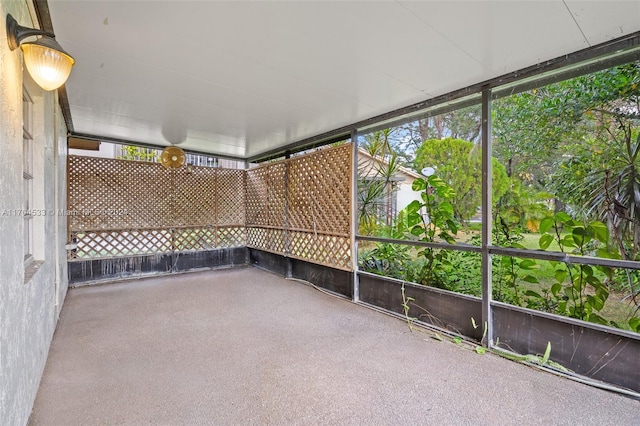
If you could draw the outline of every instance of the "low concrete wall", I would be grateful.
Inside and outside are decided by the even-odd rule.
[[[522,354],[543,354],[551,341],[551,360],[556,362],[580,375],[640,392],[640,338],[639,334],[496,302],[492,302],[493,334],[498,346]],[[411,298],[409,315],[427,323],[454,331],[477,340],[482,338],[482,327],[473,328],[470,319],[474,318],[477,324],[481,326],[481,299],[419,285],[405,283],[405,295]],[[360,301],[403,315],[402,281],[366,273],[359,273]]]
[[[76,261],[70,261],[68,265],[69,281],[70,285],[88,284],[92,282],[117,279],[166,274],[195,270],[212,269],[244,265],[250,261],[247,247],[234,247],[207,251],[172,253],[153,255],[121,257],[108,259],[99,259]]]
[[[549,341],[551,344],[550,359],[579,374],[640,392],[640,335],[634,333],[572,319],[544,313],[495,302],[492,305],[494,339],[497,339],[500,347],[504,347],[521,354],[543,354]]]
[[[409,316],[424,322],[479,340],[483,337],[481,327],[474,329],[470,318],[474,318],[477,324],[482,324],[481,299],[452,292],[410,283],[405,283],[405,296],[415,299],[409,303]],[[361,301],[397,313],[404,314],[402,294],[402,281],[366,273],[359,273],[359,293]]]
[[[317,286],[321,287],[333,292],[340,294],[349,298],[353,298],[353,273],[324,266],[296,259],[291,259],[291,277],[304,280],[312,283]]]
[[[347,297],[352,299],[353,293],[353,273],[316,264],[256,249],[249,248],[250,263],[255,266],[278,274],[285,277],[299,279],[307,281],[317,286]]]
[[[290,264],[284,256],[252,248],[249,249],[250,264],[285,277],[290,277],[291,274],[290,269]]]

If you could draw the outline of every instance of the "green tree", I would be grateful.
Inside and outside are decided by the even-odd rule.
[[[442,139],[447,137],[468,140],[474,142],[479,142],[481,127],[481,105],[473,105],[467,107],[424,118],[408,123],[402,127],[408,131],[411,136],[411,141],[416,144],[416,150],[421,144],[423,140],[430,139]]]
[[[582,109],[581,120],[584,133],[581,144],[575,144],[569,155],[564,156],[553,176],[551,187],[557,194],[571,203],[576,211],[587,217],[596,218],[606,222],[624,257],[628,259],[635,259],[640,241],[640,134],[640,61],[575,79],[571,82],[577,91]]]
[[[155,149],[139,147],[137,146],[128,145],[121,147],[121,154],[116,158],[121,159],[139,161],[146,161],[155,162],[158,157],[157,152]]]
[[[527,185],[515,176],[509,179],[509,185],[507,190],[495,204],[494,215],[494,221],[502,227],[506,227],[505,233],[509,233],[514,230],[525,232],[528,231],[537,232],[540,221],[551,213],[547,201],[553,198],[552,194],[534,190],[533,185]]]
[[[640,157],[640,60],[556,83],[494,101],[494,152],[507,166],[508,174],[528,179],[552,193],[571,212],[587,221],[599,220],[607,224],[613,242],[624,259],[639,260],[640,254]],[[640,282],[635,274],[627,272],[626,281],[632,300],[639,306]]]
[[[473,105],[468,107],[457,109],[439,114],[430,116],[406,123],[398,127],[393,143],[394,148],[407,166],[411,167],[416,150],[422,145],[423,141],[430,139],[437,139],[450,138],[467,140],[475,143],[479,142],[482,121],[480,105]]]
[[[573,78],[499,99],[493,102],[492,124],[493,128],[493,154],[506,166],[508,174],[543,187],[548,185],[557,166],[582,146],[591,144],[593,140],[610,141],[615,129],[639,118],[640,61]]]
[[[424,141],[417,151],[414,166],[416,170],[421,170],[426,167],[432,167],[436,168],[438,176],[451,186],[455,194],[452,203],[454,207],[455,216],[458,220],[465,221],[469,219],[474,215],[481,204],[482,173],[481,151],[471,142],[459,139],[446,138],[441,140],[433,139]],[[493,182],[492,195],[495,204],[510,186],[505,167],[494,158],[492,162],[493,171],[492,176]]]

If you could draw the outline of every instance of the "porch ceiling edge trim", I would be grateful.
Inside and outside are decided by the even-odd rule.
[[[54,33],[53,24],[51,19],[49,6],[47,0],[34,0],[34,9],[38,19],[40,26],[42,30]],[[70,106],[66,89],[64,84],[57,89],[58,99],[66,126],[68,132],[73,132],[74,128],[72,119]]]

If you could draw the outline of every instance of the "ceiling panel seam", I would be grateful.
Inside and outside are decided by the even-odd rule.
[[[412,15],[424,25],[428,27],[450,43],[472,60],[481,66],[484,70],[488,72],[494,71],[486,66],[483,62],[476,58],[459,45],[452,40],[436,28],[424,20],[409,8],[401,1],[397,2],[408,12]]]
[[[565,0],[562,0],[562,1],[564,5],[581,34],[587,45],[587,46],[591,47],[591,44],[585,34],[583,30],[579,24],[573,12],[567,4]]]

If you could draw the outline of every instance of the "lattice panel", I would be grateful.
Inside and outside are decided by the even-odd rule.
[[[289,233],[289,240],[290,256],[298,258],[315,263],[318,263],[340,269],[351,270],[352,266],[351,261],[351,242],[349,236],[343,236],[316,234],[313,233],[293,231]]]
[[[246,209],[247,217],[247,226],[263,227],[261,226],[284,228],[285,224],[285,186],[286,168],[287,166],[285,162],[280,162],[252,169],[247,171],[247,198]]]
[[[69,259],[93,257],[107,257],[191,250],[198,250],[245,245],[246,234],[244,230],[245,208],[244,171],[194,166],[177,170],[167,170],[161,164],[146,162],[70,156],[68,163],[68,208],[71,213],[68,224],[73,240],[79,245],[77,250],[69,252]],[[218,225],[226,226],[225,230],[217,230]]]
[[[350,224],[350,190],[352,183],[350,144],[318,151],[312,154],[262,166],[248,171],[193,167],[170,171],[156,163],[71,156],[69,160],[69,210],[77,214],[68,216],[71,241],[77,242],[77,249],[69,252],[69,259],[77,259],[212,249],[219,247],[248,246],[342,269],[351,269]]]
[[[289,160],[288,181],[288,219],[289,229],[313,232],[348,235],[350,231],[350,212],[351,162],[352,149],[350,145],[346,144],[337,147],[321,150],[314,153]]]
[[[171,222],[166,226],[203,226],[216,224],[216,200],[217,178],[216,170],[209,167],[191,167],[173,171],[170,182],[157,184],[157,191],[165,191],[171,195]]]
[[[266,225],[268,221],[268,188],[269,173],[270,169],[265,166],[247,171],[246,182],[246,222],[247,226],[253,226]]]
[[[194,228],[189,227],[187,228],[172,229],[172,245],[174,251],[186,251],[209,250],[213,249],[217,247],[216,240],[216,231],[215,227]]]
[[[71,230],[124,229],[163,227],[171,222],[171,197],[169,192],[160,190],[159,183],[168,182],[171,176],[169,171],[158,164],[108,159],[70,156],[68,160],[68,208],[70,212],[68,219],[68,225]]]
[[[245,209],[246,204],[245,191],[245,176],[246,172],[244,170],[218,169],[217,204],[217,219],[216,223],[220,226],[233,225],[240,225],[244,226],[246,220]]]
[[[219,227],[217,230],[217,241],[218,247],[241,247],[247,245],[247,232],[245,226],[238,226],[236,227]]]
[[[280,254],[285,254],[285,229],[256,228],[252,227],[247,229],[247,246]]]
[[[77,243],[77,249],[69,251],[68,259],[101,258],[119,256],[148,254],[157,253],[164,253],[172,251],[172,240],[171,233],[165,229],[148,229],[144,230],[108,230],[90,231],[70,232],[70,241]]]

